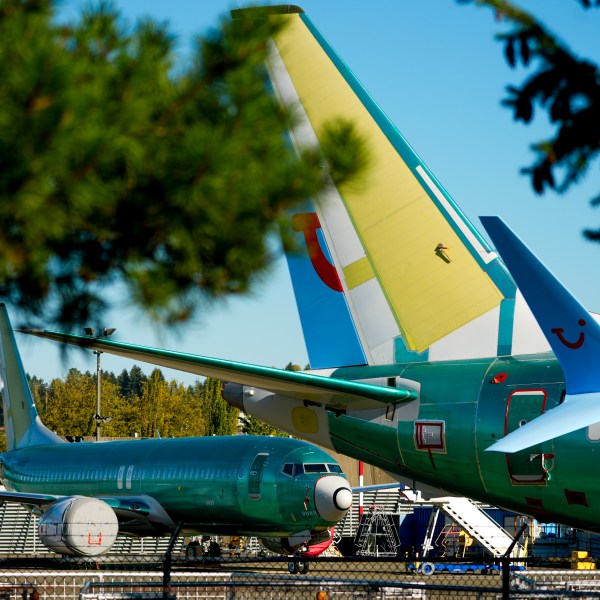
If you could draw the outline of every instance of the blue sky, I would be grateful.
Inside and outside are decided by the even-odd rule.
[[[600,191],[599,164],[595,164],[582,184],[564,195],[548,194],[538,197],[518,170],[532,161],[529,146],[549,132],[543,119],[528,127],[513,122],[509,111],[499,105],[506,85],[520,83],[524,72],[510,70],[504,60],[501,46],[493,37],[508,26],[495,20],[491,11],[451,0],[424,0],[404,3],[397,0],[303,0],[299,3],[471,220],[479,227],[478,215],[500,214],[590,310],[600,311],[600,244],[586,243],[580,232],[586,227],[600,226],[600,209],[592,209],[587,202]],[[116,308],[107,318],[106,326],[117,327],[115,339],[265,365],[283,366],[290,361],[305,365],[307,358],[285,262],[280,258],[248,297],[199,308],[197,318],[178,334],[163,330],[130,308],[114,290]],[[215,26],[228,10],[246,4],[220,0],[122,0],[115,3],[129,20],[148,15],[168,22],[178,37],[182,55],[189,51],[191,38]],[[600,63],[600,10],[584,11],[576,0],[514,0],[518,4],[541,17],[542,21],[578,54]],[[70,352],[65,361],[53,343],[20,335],[18,340],[26,370],[47,380],[64,375],[72,365],[82,370],[96,369],[92,353]],[[103,368],[117,372],[132,366],[131,361],[103,355]],[[78,13],[84,2],[63,0],[61,10],[67,18]],[[167,370],[167,376],[191,383],[194,377]]]

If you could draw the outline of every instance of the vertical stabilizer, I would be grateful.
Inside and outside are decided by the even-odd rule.
[[[362,363],[378,364],[412,360],[436,360],[510,354],[513,349],[513,325],[524,320],[537,331],[537,325],[520,301],[514,283],[504,265],[331,46],[302,11],[292,12],[281,6],[281,14],[268,17],[285,20],[285,26],[272,42],[267,66],[274,90],[281,102],[293,109],[296,120],[289,137],[297,149],[318,145],[326,124],[341,119],[352,122],[368,153],[369,164],[360,182],[337,186],[332,184],[322,198],[311,198],[311,203],[291,220],[299,245],[308,248],[304,257],[291,257],[290,269],[312,368],[322,368]],[[544,338],[528,331],[519,340],[522,352],[531,351],[529,340]],[[335,331],[343,331],[345,343],[341,343]]]
[[[7,449],[12,450],[28,446],[52,443],[63,442],[61,438],[45,427],[40,420],[27,380],[5,305],[0,303],[0,386],[6,431]]]

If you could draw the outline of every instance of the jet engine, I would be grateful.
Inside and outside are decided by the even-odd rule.
[[[109,505],[98,499],[86,497],[67,497],[52,505],[40,518],[38,529],[38,534],[42,543],[51,550],[61,554],[81,556],[96,556],[107,552],[113,544],[118,534],[118,521],[115,513]]]
[[[284,555],[289,555],[298,552],[306,556],[315,556],[326,550],[332,544],[334,528],[320,532],[307,532],[306,536],[299,535],[282,538],[260,538],[260,542],[269,550],[276,553]]]

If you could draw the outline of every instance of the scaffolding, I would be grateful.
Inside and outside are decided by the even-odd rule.
[[[357,553],[358,556],[396,556],[399,541],[393,519],[383,506],[376,505],[372,505],[364,519],[359,526],[356,537]]]

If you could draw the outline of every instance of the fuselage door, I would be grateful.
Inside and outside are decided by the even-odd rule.
[[[507,464],[510,477],[513,483],[519,485],[545,485],[547,480],[547,473],[553,459],[551,452],[551,442],[536,445],[521,451],[506,455]],[[508,395],[505,424],[505,435],[515,430],[544,413],[547,401],[547,392],[542,388],[530,390],[514,390]]]
[[[263,472],[267,462],[269,455],[268,453],[260,453],[256,455],[249,470],[248,487],[248,496],[252,499],[260,499],[261,493],[261,484]]]

